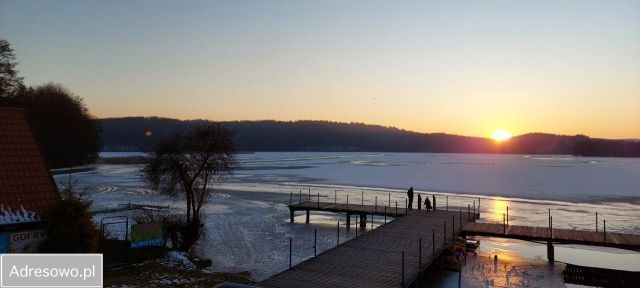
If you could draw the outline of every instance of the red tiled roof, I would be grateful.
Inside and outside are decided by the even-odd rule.
[[[0,207],[9,208],[18,212],[23,206],[26,210],[34,212],[40,216],[49,207],[59,199],[59,195],[53,179],[45,163],[42,155],[28,122],[24,109],[0,107]]]

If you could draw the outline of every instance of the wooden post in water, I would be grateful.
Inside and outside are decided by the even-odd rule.
[[[404,272],[405,268],[405,262],[404,251],[402,251],[402,278],[401,287],[404,287],[404,282],[405,282],[404,280],[405,276]]]
[[[317,206],[319,209],[320,198],[319,193],[317,193]]]
[[[603,222],[603,242],[606,243],[606,219],[604,219]]]
[[[302,202],[301,189],[300,191],[299,189],[299,203],[303,203]]]
[[[292,197],[292,192],[290,192],[290,198],[289,205],[292,205],[292,199],[293,195]]]
[[[452,239],[455,239],[455,215],[452,215]]]
[[[373,226],[374,222],[373,224],[374,218],[374,214],[372,210],[371,215],[371,229],[373,229]]]
[[[314,247],[313,245],[314,251],[314,257],[318,256],[317,255],[317,229],[314,229]]]
[[[375,210],[377,213],[377,196],[375,196],[375,203],[374,208],[375,206]]]
[[[349,196],[347,193],[346,200],[346,208],[348,211],[349,207]]]
[[[350,226],[351,220],[350,222],[351,214],[352,213],[348,212],[346,214],[346,231],[349,232],[350,230]]]
[[[449,210],[448,199],[448,194],[446,197],[446,210],[448,211]]]
[[[471,219],[470,214],[470,204],[468,204],[468,214],[467,212],[468,216],[468,221],[469,223]]]
[[[388,196],[388,205],[390,208],[391,204],[391,194],[389,191]]]
[[[475,214],[476,216],[476,211],[475,200],[473,202],[473,217],[474,221],[476,217]]]
[[[395,205],[395,211],[396,209],[395,213],[396,219],[398,216],[398,205],[396,200]]]
[[[355,230],[355,237],[358,238],[358,229],[359,231],[358,222],[358,217],[356,218],[355,227],[356,225]]]
[[[290,222],[293,223],[294,223],[294,210],[290,208]]]
[[[444,232],[443,234],[444,246],[446,249],[447,243],[446,239],[447,231],[447,224],[445,219],[444,224]]]
[[[308,202],[311,202],[311,198],[310,189],[309,187],[308,194]]]
[[[478,198],[478,220],[480,217],[480,198]]]
[[[341,223],[337,222],[337,238],[336,247],[339,246],[340,242],[339,240],[340,232],[340,228],[339,230],[340,224]]]
[[[385,206],[384,211],[384,221],[386,222],[384,222],[386,225],[387,221],[387,206]]]
[[[289,245],[290,243],[289,248],[289,269],[291,269],[292,265],[292,237],[289,237]]]
[[[509,209],[507,205],[506,210],[506,225],[509,226]]]
[[[432,264],[435,263],[436,249],[435,228],[432,228]]]
[[[310,219],[310,210],[308,209],[306,209],[306,219],[305,223],[309,223]]]
[[[548,237],[551,238],[551,218],[550,209],[548,209],[548,223],[549,221],[548,225],[549,229],[548,227]]]
[[[433,211],[435,211],[437,210],[436,205],[436,201],[435,194],[432,195],[433,205],[432,204]]]
[[[423,268],[422,267],[422,237],[420,237],[419,240],[419,246],[418,244],[419,252],[419,258],[418,256],[419,260],[419,269]]]
[[[503,234],[506,234],[506,224],[505,219],[505,215],[503,212]]]
[[[361,189],[361,205],[364,206],[364,193]]]
[[[595,212],[595,220],[596,218],[595,224],[595,228],[596,226],[595,230],[597,234],[598,230],[598,212]]]
[[[334,204],[337,204],[337,190],[334,190]]]

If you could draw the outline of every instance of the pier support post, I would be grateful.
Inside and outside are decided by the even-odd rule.
[[[362,228],[366,228],[367,219],[367,215],[363,213],[361,213],[360,215],[359,213],[360,223],[360,227]]]
[[[554,249],[553,242],[549,240],[548,242],[547,240],[547,257],[549,262],[552,263],[555,261],[554,254]]]
[[[346,218],[346,230],[349,231],[350,231],[350,224],[351,222],[350,217],[351,219],[351,214],[348,212],[347,211]]]
[[[294,223],[294,210],[290,209],[290,222],[293,223]]]
[[[308,208],[306,211],[306,218],[305,223],[309,223],[310,219],[310,211]]]
[[[405,254],[403,250],[402,253],[402,278],[401,287],[404,287],[405,279],[404,281],[405,277]]]
[[[452,215],[452,239],[455,239],[455,215]]]
[[[435,263],[436,257],[435,259],[436,253],[436,243],[435,232],[435,228],[432,228],[432,264]]]
[[[443,235],[444,245],[445,249],[447,245],[447,236],[446,238],[447,232],[447,224],[445,219],[444,224],[444,231]]]
[[[341,223],[337,222],[337,238],[336,247],[339,246],[340,242],[340,224]]]
[[[437,209],[436,200],[435,195],[432,195],[433,205],[432,204],[433,211],[436,211]]]

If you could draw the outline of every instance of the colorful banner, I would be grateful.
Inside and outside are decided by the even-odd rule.
[[[137,248],[155,246],[161,246],[163,242],[163,231],[162,222],[158,221],[156,222],[144,223],[140,223],[132,225],[131,238],[131,248]]]

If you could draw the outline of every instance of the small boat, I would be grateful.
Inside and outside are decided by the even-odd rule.
[[[475,250],[479,247],[480,243],[478,240],[467,240],[466,243],[466,250],[468,251],[475,252]]]

